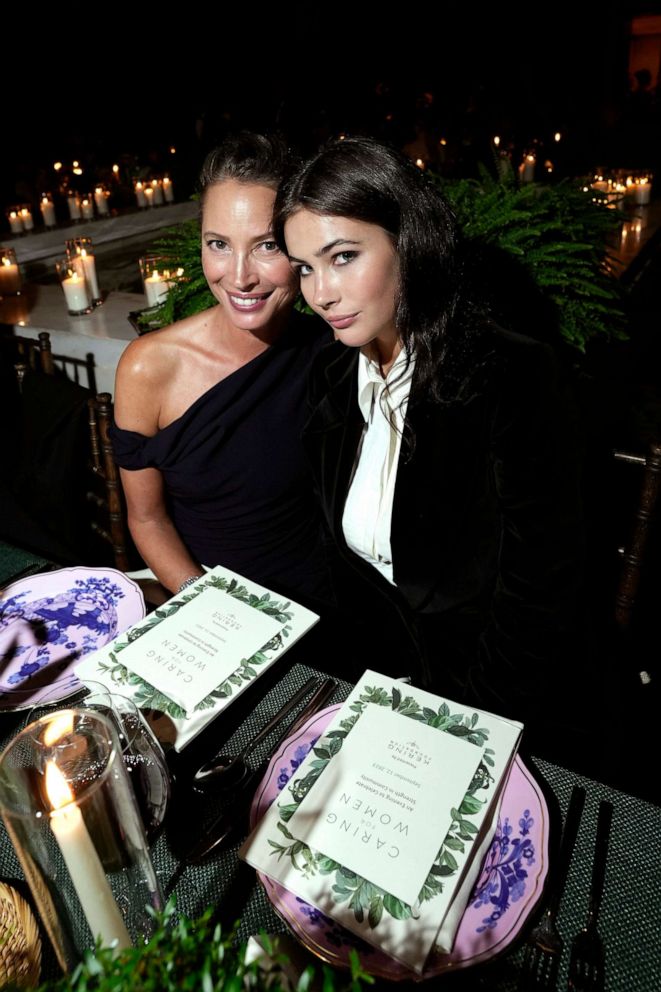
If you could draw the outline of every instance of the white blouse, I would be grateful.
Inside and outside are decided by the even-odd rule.
[[[394,585],[390,538],[393,501],[402,436],[415,362],[413,354],[408,360],[405,350],[402,350],[384,379],[377,363],[370,361],[361,351],[358,364],[358,401],[365,423],[346,500],[342,522],[344,535],[349,547],[378,570],[390,583]]]

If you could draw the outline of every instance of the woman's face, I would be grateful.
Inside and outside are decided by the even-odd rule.
[[[290,259],[301,280],[301,289],[308,304],[332,326],[338,339],[348,346],[361,348],[386,363],[399,349],[399,338],[395,322],[399,279],[398,259],[390,235],[380,226],[350,218],[318,214],[301,208],[285,223],[285,236]]]
[[[255,333],[276,329],[286,317],[298,293],[298,279],[287,258],[278,248],[273,239],[271,221],[275,191],[268,186],[225,180],[208,188],[204,197],[202,220],[202,266],[210,289],[235,327]]]

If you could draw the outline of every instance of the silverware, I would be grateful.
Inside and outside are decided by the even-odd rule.
[[[310,717],[324,706],[332,694],[336,686],[335,680],[327,677],[304,708],[281,735],[273,747],[271,754],[260,767],[250,772],[240,783],[232,797],[231,809],[222,812],[210,826],[201,840],[197,841],[183,857],[182,861],[185,865],[198,864],[214,851],[219,850],[235,833],[242,823],[243,817],[252,798],[254,789],[263,774],[265,766],[283,742],[300,728]]]
[[[215,789],[224,789],[237,784],[245,777],[249,770],[245,760],[259,743],[266,738],[285,717],[304,699],[313,688],[321,683],[320,678],[313,676],[282,706],[248,744],[237,754],[232,756],[220,754],[202,765],[195,773],[192,780],[193,788],[197,791],[211,786]]]
[[[603,892],[613,808],[611,802],[601,801],[599,808],[589,900],[589,906],[586,924],[574,938],[571,948],[568,982],[569,992],[601,992],[605,985],[605,959],[603,943],[597,929],[598,918]]]
[[[549,903],[540,922],[533,930],[528,939],[519,982],[519,992],[556,989],[558,970],[563,948],[563,942],[557,929],[555,921],[563,893],[585,801],[585,789],[579,786],[574,786],[564,827]]]

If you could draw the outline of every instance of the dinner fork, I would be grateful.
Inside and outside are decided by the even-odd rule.
[[[588,917],[585,925],[572,942],[568,981],[568,989],[572,992],[601,992],[605,984],[605,959],[603,943],[597,929],[597,924],[603,891],[613,810],[612,803],[602,800],[599,809],[589,901]]]
[[[574,786],[564,827],[550,900],[546,910],[540,922],[533,930],[528,939],[519,982],[519,992],[532,992],[532,990],[550,990],[556,987],[558,971],[564,943],[556,927],[556,917],[560,904],[585,802],[585,788],[578,786]]]

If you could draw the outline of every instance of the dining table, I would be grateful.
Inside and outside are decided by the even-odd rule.
[[[660,867],[661,807],[609,787],[534,754],[523,758],[545,795],[550,814],[549,879],[552,875],[561,823],[566,814],[573,786],[580,785],[586,789],[585,807],[557,921],[564,944],[557,989],[565,989],[571,938],[585,925],[598,808],[601,800],[611,801],[614,811],[599,929],[606,948],[606,989],[610,992],[657,992],[661,985],[661,928],[657,922],[661,908],[661,876]],[[238,858],[242,830],[233,842],[198,864],[187,864],[178,860],[176,839],[183,830],[193,831],[200,828],[178,786],[201,758],[221,751],[235,755],[295,691],[317,672],[303,639],[290,653],[260,679],[179,755],[172,752],[168,755],[175,785],[165,826],[151,848],[152,860],[165,894],[175,896],[177,911],[193,919],[211,905],[219,922],[228,929],[239,919],[238,937],[245,940],[258,933],[286,934],[288,928],[273,909],[254,871]],[[526,937],[544,906],[543,895],[513,944],[490,960],[437,977],[435,983],[447,981],[450,988],[510,992],[518,988]],[[22,871],[4,827],[0,823],[0,876],[4,879],[22,879]],[[2,747],[25,722],[25,713],[0,713]],[[330,704],[344,701],[352,688],[348,682],[338,679]],[[269,756],[269,738],[255,750],[249,761],[256,767]],[[57,973],[54,958],[45,947],[44,975]],[[312,956],[300,949],[300,962],[314,963]]]

